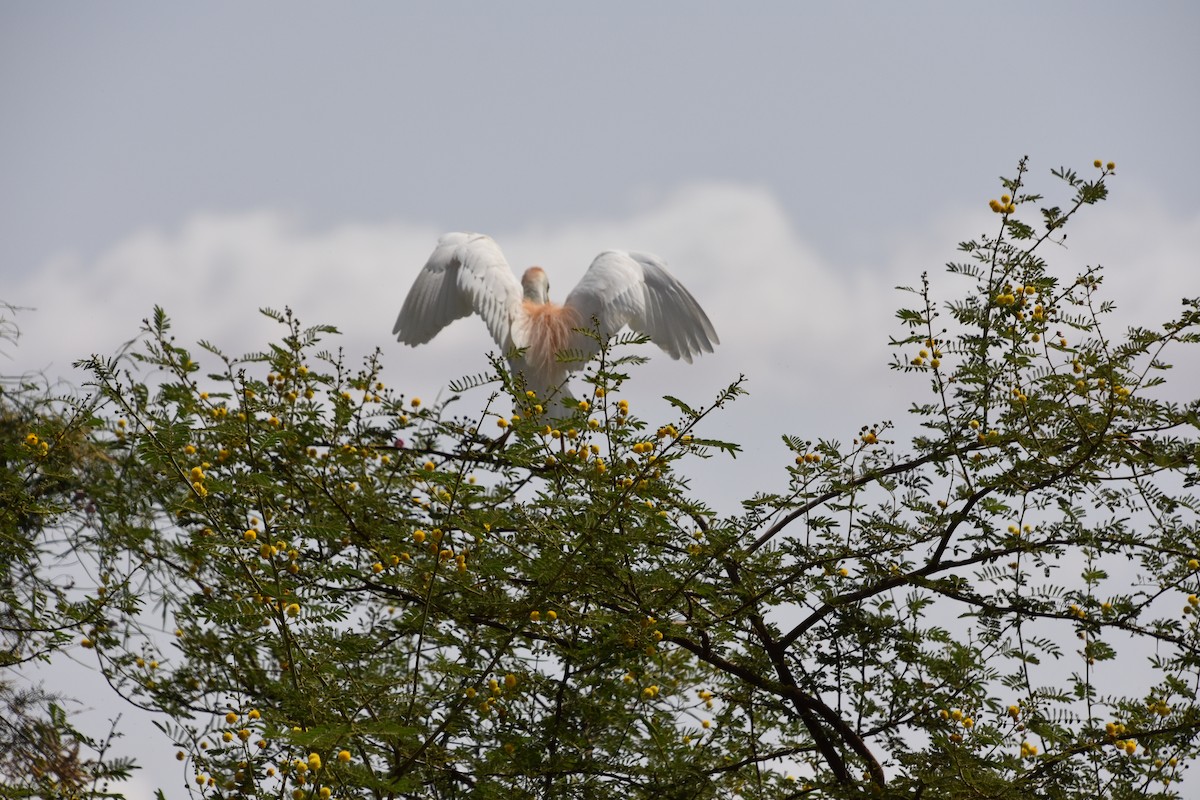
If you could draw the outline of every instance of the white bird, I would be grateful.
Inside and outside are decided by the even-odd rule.
[[[514,373],[523,373],[527,386],[545,398],[561,387],[569,371],[579,369],[599,348],[598,341],[577,330],[598,328],[599,336],[609,338],[625,326],[645,335],[673,358],[691,362],[694,355],[711,351],[720,342],[710,320],[695,299],[656,256],[612,250],[600,253],[561,306],[549,301],[549,281],[540,266],[529,267],[519,284],[495,241],[484,234],[455,232],[443,235],[410,290],[392,330],[400,342],[413,346],[428,342],[449,323],[476,312],[483,318],[494,340],[506,355],[522,349],[523,354],[509,360]],[[585,360],[564,362],[555,357],[564,350],[579,351]]]

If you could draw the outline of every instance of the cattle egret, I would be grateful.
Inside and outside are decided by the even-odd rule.
[[[560,305],[550,302],[548,277],[540,267],[529,267],[519,284],[495,241],[483,234],[457,232],[444,234],[410,290],[392,330],[400,342],[413,346],[428,342],[450,322],[478,312],[498,346],[507,354],[524,351],[509,360],[514,373],[523,373],[527,386],[545,398],[562,386],[569,370],[579,369],[585,361],[563,362],[555,356],[565,350],[577,351],[588,358],[598,350],[598,342],[577,329],[598,329],[599,336],[609,338],[625,326],[645,335],[673,358],[691,362],[694,355],[711,351],[719,339],[705,312],[682,284],[667,271],[664,261],[650,254],[606,250],[595,258],[583,278]]]

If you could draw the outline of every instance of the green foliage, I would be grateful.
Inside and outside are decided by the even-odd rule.
[[[37,798],[49,800],[110,797],[109,782],[127,779],[135,768],[132,759],[107,756],[116,736],[115,723],[105,739],[96,741],[71,725],[65,709],[41,689],[19,691],[7,683],[0,683],[0,707],[4,707],[4,715],[0,722],[0,789],[6,799]]]
[[[106,577],[71,613],[104,612],[86,631],[109,682],[135,704],[166,711],[195,795],[273,797],[1171,797],[1197,750],[1200,560],[1195,486],[1199,404],[1164,401],[1163,376],[1172,349],[1197,342],[1197,300],[1159,329],[1107,333],[1099,269],[1063,278],[1041,256],[1078,211],[1105,198],[1111,165],[1090,182],[1058,170],[1071,198],[1038,211],[1022,163],[997,202],[997,233],[962,245],[963,261],[948,267],[962,294],[946,301],[926,275],[904,311],[894,367],[929,383],[929,399],[910,410],[920,432],[904,447],[890,422],[866,427],[849,443],[783,436],[795,456],[786,492],[756,496],[725,518],[691,495],[686,474],[693,459],[732,457],[737,446],[703,436],[706,418],[742,394],[740,379],[706,406],[668,397],[676,418],[651,424],[620,398],[629,369],[643,359],[603,349],[572,406],[528,393],[502,369],[460,381],[458,388],[498,387],[480,412],[453,414],[458,398],[433,406],[384,387],[378,353],[352,367],[325,343],[337,332],[270,311],[283,333],[266,351],[235,359],[206,344],[199,356],[174,342],[164,313],[147,320],[136,372],[123,362],[90,362],[106,412],[91,414],[84,441],[104,455],[88,484],[94,508],[88,536],[76,540]]]
[[[106,472],[102,451],[88,441],[85,410],[51,397],[47,385],[37,376],[0,377],[0,796],[7,798],[91,798],[107,796],[108,782],[128,778],[134,766],[129,759],[108,757],[116,726],[102,739],[95,739],[74,727],[58,697],[37,686],[18,688],[29,683],[28,677],[14,675],[14,670],[46,663],[54,652],[80,641],[83,626],[99,622],[107,602],[81,603],[73,592],[74,576],[59,567],[77,556],[82,564],[95,552],[87,521],[94,507],[85,489],[90,479]],[[18,333],[11,306],[0,304],[0,341],[16,344]]]

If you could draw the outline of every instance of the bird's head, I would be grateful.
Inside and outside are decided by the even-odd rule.
[[[521,280],[525,299],[536,304],[545,304],[549,302],[549,281],[543,269],[537,266],[533,266],[526,270]]]

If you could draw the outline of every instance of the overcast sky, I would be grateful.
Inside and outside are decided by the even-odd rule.
[[[725,413],[713,431],[748,445],[735,470],[726,462],[705,464],[695,484],[726,512],[756,487],[779,488],[787,459],[778,432],[849,440],[860,423],[904,415],[900,399],[920,392],[923,381],[886,372],[898,284],[914,284],[925,269],[949,292],[955,285],[940,271],[958,242],[995,228],[986,204],[1022,155],[1030,155],[1035,186],[1050,190],[1049,169],[1065,164],[1087,172],[1094,157],[1118,162],[1113,199],[1088,214],[1053,258],[1066,275],[1101,262],[1125,319],[1152,323],[1175,311],[1178,296],[1200,294],[1200,100],[1200,6],[1193,2],[1093,3],[725,3],[685,2],[525,3],[0,3],[0,300],[37,309],[18,316],[24,338],[0,360],[5,375],[32,368],[80,380],[70,362],[128,341],[156,302],[167,307],[184,341],[207,337],[235,351],[260,349],[269,331],[254,309],[291,305],[304,321],[335,323],[353,357],[383,346],[391,385],[430,397],[453,377],[483,370],[491,343],[481,322],[464,319],[424,348],[411,350],[391,341],[390,328],[409,285],[442,231],[475,229],[495,236],[515,269],[542,264],[559,300],[603,248],[640,249],[661,255],[707,309],[723,341],[717,353],[689,367],[659,356],[636,380],[638,397],[675,393],[699,404],[744,372],[753,396]],[[177,764],[146,777],[178,786]]]

